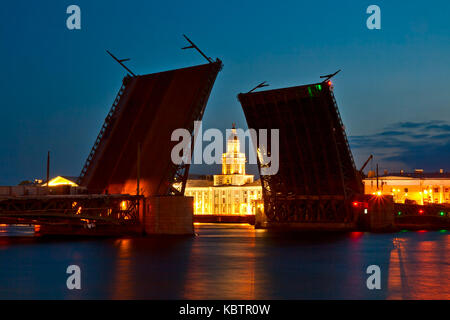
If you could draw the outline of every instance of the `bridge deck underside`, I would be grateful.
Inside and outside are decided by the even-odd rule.
[[[138,157],[138,148],[140,144],[140,193],[147,196],[168,194],[173,190],[172,185],[176,182],[181,182],[184,187],[187,176],[188,166],[184,166],[181,174],[177,172],[181,169],[171,162],[171,151],[176,142],[171,141],[171,134],[175,129],[183,128],[192,133],[194,120],[201,120],[209,95],[221,66],[220,60],[213,63],[142,76],[133,77],[128,80],[118,103],[111,117],[107,119],[109,123],[105,130],[88,159],[85,171],[81,178],[81,185],[86,186],[91,193],[123,193],[136,194]]]
[[[355,218],[350,204],[356,195],[363,193],[361,180],[356,170],[339,113],[331,89],[325,84],[314,84],[312,85],[242,94],[238,97],[242,105],[249,128],[258,129],[279,129],[279,169],[277,174],[261,176],[266,215],[269,221],[276,222],[353,222]],[[268,150],[272,149],[269,142]]]

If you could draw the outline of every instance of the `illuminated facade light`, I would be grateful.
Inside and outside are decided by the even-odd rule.
[[[68,186],[78,187],[78,183],[77,185],[74,181],[69,180],[69,179],[62,176],[57,176],[49,181],[48,186],[51,187],[67,185]],[[47,186],[47,183],[45,183],[41,185],[43,186]]]

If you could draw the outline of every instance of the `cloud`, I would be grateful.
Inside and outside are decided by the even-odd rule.
[[[350,136],[349,141],[356,159],[363,161],[367,158],[369,154],[373,154],[376,162],[381,164],[385,168],[391,170],[422,168],[428,171],[436,171],[442,169],[450,170],[450,123],[440,120],[434,120],[423,122],[398,122],[385,127],[383,131],[370,135]]]

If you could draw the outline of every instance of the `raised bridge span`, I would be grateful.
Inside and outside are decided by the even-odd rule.
[[[88,157],[81,173],[79,183],[87,188],[90,193],[99,193],[136,194],[137,176],[139,170],[139,194],[146,196],[177,194],[183,194],[188,174],[189,164],[178,166],[171,161],[171,150],[177,142],[171,141],[171,134],[175,129],[184,128],[193,134],[194,121],[201,121],[211,91],[218,73],[222,67],[221,60],[197,66],[140,76],[124,78],[123,84]],[[138,148],[140,144],[140,167],[138,171]]]
[[[279,129],[279,171],[274,175],[261,175],[264,203],[264,212],[268,223],[272,225],[320,225],[340,226],[354,229],[357,218],[351,203],[363,195],[363,187],[361,177],[356,169],[336,102],[329,81],[315,84],[240,94],[238,98],[242,106],[249,127],[256,129]],[[257,163],[261,170],[261,162]]]

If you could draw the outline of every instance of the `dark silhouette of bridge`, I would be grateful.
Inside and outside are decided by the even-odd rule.
[[[261,175],[264,201],[264,212],[269,223],[344,223],[351,227],[357,220],[352,202],[363,195],[363,186],[361,177],[356,169],[336,102],[332,90],[331,81],[321,83],[264,91],[239,94],[238,98],[245,114],[249,128],[258,129],[279,129],[279,171],[274,175]],[[270,154],[271,146],[266,150]],[[262,164],[258,161],[260,170]]]

